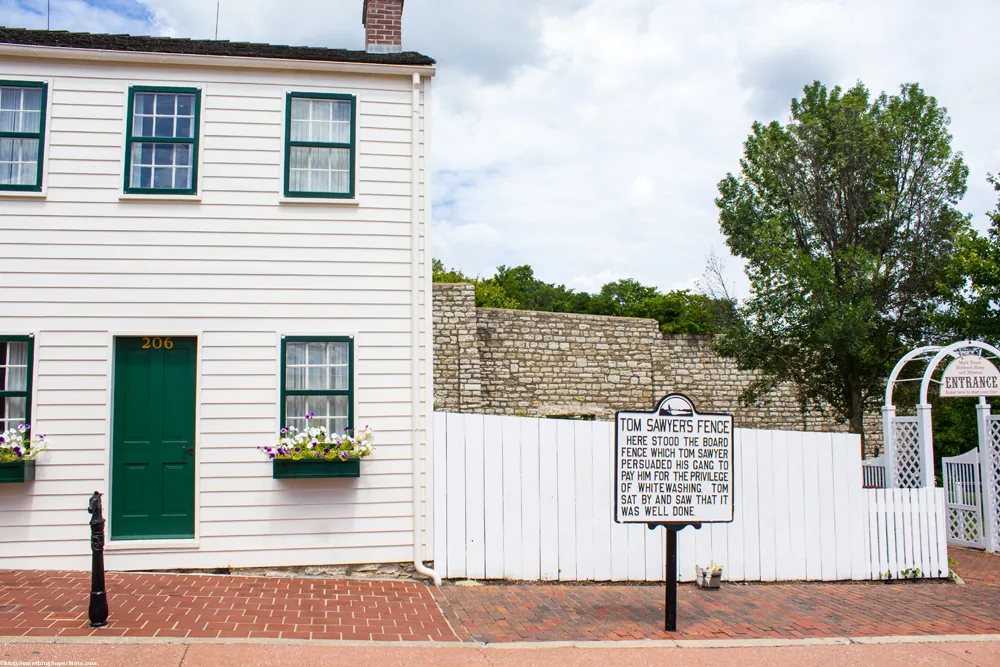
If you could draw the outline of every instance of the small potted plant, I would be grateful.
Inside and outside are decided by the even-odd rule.
[[[348,431],[343,434],[331,433],[322,425],[312,425],[315,414],[305,414],[306,426],[302,431],[292,425],[280,429],[281,436],[275,446],[258,447],[272,462],[272,475],[273,479],[360,477],[360,460],[373,454],[373,433],[367,426],[359,432],[352,434]]]
[[[696,566],[696,582],[698,587],[710,589],[719,589],[721,584],[721,577],[723,566],[710,562],[707,567]]]
[[[33,481],[35,477],[35,459],[40,452],[45,451],[44,434],[32,438],[29,424],[23,423],[16,427],[12,427],[0,434],[0,483],[21,483]]]

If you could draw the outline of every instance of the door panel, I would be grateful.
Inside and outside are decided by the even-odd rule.
[[[190,538],[194,536],[194,463],[197,357],[197,338],[120,337],[115,339],[111,504],[111,539]]]

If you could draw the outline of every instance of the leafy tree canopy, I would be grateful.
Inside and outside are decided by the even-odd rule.
[[[902,85],[899,95],[875,97],[860,83],[846,91],[817,82],[805,87],[802,98],[792,100],[789,123],[753,124],[737,174],[729,174],[719,183],[720,224],[732,253],[744,259],[752,292],[717,341],[717,351],[736,360],[741,369],[759,371],[760,377],[743,397],[751,401],[783,381],[794,382],[805,402],[832,407],[835,417],[848,421],[853,432],[863,434],[864,410],[876,405],[891,367],[910,346],[936,337],[935,319],[961,284],[953,264],[969,234],[969,221],[955,207],[965,192],[968,170],[960,155],[952,152],[947,111],[915,84]]]
[[[966,289],[956,294],[952,309],[947,317],[954,338],[966,338],[982,340],[1000,346],[1000,201],[997,207],[986,214],[991,222],[986,235],[972,233],[965,239],[954,270],[960,279],[966,279]],[[1000,178],[991,174],[987,179],[1000,194]]]
[[[433,264],[434,282],[469,282],[475,286],[477,307],[487,307],[646,318],[655,319],[664,333],[683,333],[708,334],[717,333],[720,309],[714,299],[682,289],[663,293],[654,287],[645,286],[631,278],[605,284],[597,294],[577,292],[564,286],[546,283],[536,278],[531,267],[527,265],[515,267],[500,266],[492,278],[471,278],[454,269],[446,269],[440,260],[434,259]]]

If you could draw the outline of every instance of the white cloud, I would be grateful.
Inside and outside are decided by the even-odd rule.
[[[735,170],[752,120],[787,119],[789,100],[813,79],[848,86],[861,79],[874,92],[895,92],[901,82],[917,81],[951,111],[955,149],[964,151],[972,172],[964,206],[982,228],[996,198],[984,179],[987,171],[1000,171],[1000,128],[994,119],[1000,92],[992,83],[1000,46],[992,34],[1000,19],[1000,4],[986,0],[881,0],[787,0],[668,2],[661,0],[506,0],[500,3],[459,0],[406,0],[403,46],[439,58],[435,116],[436,256],[468,273],[490,275],[498,264],[531,264],[539,278],[593,291],[601,280],[632,277],[665,289],[690,286],[701,274],[709,251],[726,247],[717,227],[716,184],[729,171]],[[361,0],[222,0],[221,39],[362,48]],[[106,31],[132,30],[205,38],[214,32],[215,3],[202,0],[67,0],[58,4],[75,23],[54,27]],[[8,24],[38,27],[37,0],[0,0],[0,11]],[[108,8],[142,1],[151,12],[149,21],[119,16]],[[730,260],[731,276],[738,276],[740,263]],[[737,290],[745,295],[745,281],[738,279]]]

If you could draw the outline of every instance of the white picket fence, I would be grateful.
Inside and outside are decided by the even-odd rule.
[[[613,423],[437,412],[434,416],[434,567],[447,578],[586,581],[662,580],[664,575],[665,532],[613,521]],[[919,567],[921,576],[946,576],[943,489],[881,490],[863,489],[859,439],[853,435],[736,429],[734,441],[734,522],[681,530],[678,541],[679,578],[693,581],[695,564],[722,563],[726,580],[742,581],[872,579],[889,570],[894,578]]]

